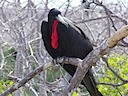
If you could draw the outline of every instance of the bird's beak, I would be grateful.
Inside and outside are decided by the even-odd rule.
[[[61,15],[58,15],[56,18],[56,19],[65,24],[66,24],[65,20],[64,19]]]

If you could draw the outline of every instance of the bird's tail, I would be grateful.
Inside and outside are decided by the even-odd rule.
[[[91,72],[91,70],[89,70],[83,79],[82,84],[83,85],[86,87],[89,92],[91,96],[103,96],[98,90],[95,80]]]

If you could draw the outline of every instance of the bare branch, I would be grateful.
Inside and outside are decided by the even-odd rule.
[[[115,87],[121,86],[127,83],[128,83],[128,82],[124,82],[116,84],[104,83],[96,83],[99,85],[106,85],[110,86]]]
[[[120,40],[127,36],[128,36],[128,32],[127,28],[128,30],[128,25],[126,26],[125,26],[119,30],[110,38],[109,39],[106,44],[102,45],[91,52],[90,53],[83,61],[80,67],[77,67],[77,69],[72,79],[71,78],[71,82],[70,85],[65,88],[63,92],[62,96],[67,96],[68,92],[69,92],[76,87],[78,87],[78,86],[81,82],[87,72],[90,68],[91,66],[95,66],[98,59],[102,57],[104,55],[110,52],[110,51],[114,46],[115,48],[115,46],[118,42]],[[119,38],[114,38],[117,37]]]
[[[115,46],[116,46],[117,43],[121,40],[127,36],[128,36],[128,25],[125,26],[117,31],[113,36],[108,39],[107,44],[108,47],[111,48]]]
[[[75,22],[73,22],[77,24],[80,23],[89,22],[97,20],[105,19],[109,17],[107,16],[101,16],[103,17],[99,17],[86,20],[83,20]],[[125,19],[114,14],[110,14],[111,16],[111,17],[121,20],[123,22],[125,22],[123,23],[127,25],[127,21]]]
[[[36,75],[50,67],[51,67],[51,63],[50,63],[43,65],[39,67],[38,67],[27,75],[21,80],[13,85],[13,86],[0,95],[1,96],[8,96],[10,94],[15,91],[22,86]]]
[[[36,92],[32,86],[28,83],[26,83],[25,86],[26,87],[30,89],[31,94],[34,94],[31,96],[38,96],[37,92]],[[8,76],[9,80],[13,80],[15,82],[19,82],[21,79],[14,76]]]
[[[111,48],[112,48],[117,44],[119,40],[127,36],[128,34],[128,30],[125,29],[128,29],[128,25],[126,26],[125,26],[116,32],[113,36],[113,37],[109,38],[108,42],[107,42],[105,46],[105,44],[100,46],[101,47],[97,48],[91,52],[90,53],[82,62],[80,59],[77,58],[75,61],[75,58],[71,58],[65,59],[65,62],[64,60],[59,58],[58,61],[59,62],[63,62],[69,64],[69,63],[72,64],[77,64],[78,68],[77,68],[76,72],[71,80],[70,86],[69,84],[66,88],[65,88],[62,96],[66,96],[68,93],[69,92],[80,84],[83,78],[86,73],[90,68],[91,66],[95,66],[98,59],[109,52],[110,52]],[[41,72],[50,67],[51,67],[51,63],[47,64],[43,66],[41,66],[37,68],[24,77],[24,78],[17,83],[14,84],[11,88],[7,90],[2,94],[0,96],[6,96],[11,93],[13,92],[22,86],[37,74]],[[116,37],[117,37],[117,34],[118,36],[118,38],[117,38],[114,37]],[[125,36],[123,35],[121,34],[125,34]],[[114,44],[112,43],[110,42],[114,42]],[[119,34],[120,32],[120,36]],[[114,38],[115,38],[114,40],[113,38]],[[108,43],[109,42],[111,43]],[[111,45],[113,46],[110,46]],[[80,78],[77,78],[78,77]]]

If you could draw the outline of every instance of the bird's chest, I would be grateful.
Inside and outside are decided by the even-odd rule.
[[[62,45],[58,40],[58,47],[55,49],[51,46],[53,50],[55,53],[56,57],[64,56],[65,53],[63,47],[62,49]]]
[[[49,37],[49,38],[45,40],[46,45],[45,43],[47,50],[52,57],[54,58],[62,56],[64,56],[63,53],[64,55],[63,51],[64,52],[60,42],[59,42],[59,38],[57,42],[53,41],[52,42],[51,35],[50,33],[48,37]],[[57,45],[53,45],[52,43],[54,42],[55,43],[59,43]],[[47,41],[46,42],[46,40],[47,40]]]

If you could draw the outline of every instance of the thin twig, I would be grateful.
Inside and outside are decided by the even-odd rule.
[[[116,73],[110,66],[107,59],[104,57],[102,57],[103,61],[107,64],[108,69],[118,78],[123,82],[128,82],[128,80],[125,80]]]
[[[1,96],[7,96],[18,89],[18,88],[22,87],[22,86],[36,75],[43,71],[52,66],[51,63],[47,63],[49,64],[45,64],[43,67],[43,65],[39,67],[38,67],[27,75],[21,80],[13,85],[13,86],[0,95]]]
[[[98,83],[100,82],[96,83],[99,85],[106,85],[114,87],[118,87],[128,83],[128,82],[124,82],[116,84],[104,83],[100,83],[102,82]]]
[[[107,43],[102,45],[94,50],[88,54],[86,58],[85,57],[81,65],[82,66],[77,67],[77,69],[72,79],[71,80],[70,85],[65,88],[63,92],[62,96],[67,96],[68,93],[75,88],[78,87],[79,83],[80,84],[88,70],[89,70],[91,66],[95,66],[97,61],[100,58],[104,55],[110,52],[112,48],[116,46],[119,41],[123,38],[124,38],[124,34],[126,38],[127,35],[128,37],[128,32],[127,28],[128,30],[128,25],[126,26],[125,26],[118,31],[117,31],[115,35],[114,35],[110,38],[109,39]],[[78,77],[80,78],[77,78]]]

